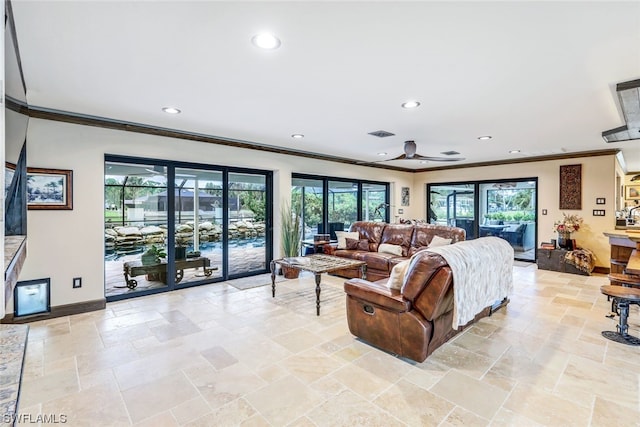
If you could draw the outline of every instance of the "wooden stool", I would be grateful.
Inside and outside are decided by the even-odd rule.
[[[640,305],[640,289],[614,285],[605,285],[600,288],[602,293],[613,299],[613,303],[617,308],[619,316],[619,322],[617,326],[617,332],[609,331],[603,331],[602,334],[604,337],[613,341],[629,345],[640,345],[640,338],[634,337],[628,334],[628,325],[629,305],[633,304]]]

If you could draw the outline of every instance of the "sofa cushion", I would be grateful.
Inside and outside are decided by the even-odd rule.
[[[337,249],[330,255],[332,255],[344,258],[353,259],[358,259],[359,261],[358,255],[364,253],[368,253],[363,251],[353,250],[341,249]]]
[[[409,260],[407,259],[400,262],[393,267],[388,281],[387,286],[392,289],[401,289],[404,282],[404,277],[409,265]]]
[[[395,255],[385,253],[375,252],[366,252],[356,251],[356,254],[354,255],[354,259],[365,261],[368,269],[370,269],[388,272],[390,271],[389,259],[395,257]]]
[[[408,254],[414,229],[414,226],[410,224],[388,224],[383,231],[380,244],[388,244],[400,246],[402,249],[402,253],[397,256],[408,256]]]
[[[361,239],[367,239],[369,246],[369,250],[373,252],[377,251],[378,245],[381,241],[383,231],[387,224],[382,222],[362,221],[355,221],[350,227],[350,232],[358,232]]]
[[[450,239],[443,238],[437,235],[434,235],[428,247],[432,247],[443,246],[451,244],[451,239],[449,238]]]
[[[433,236],[437,235],[443,238],[452,238],[451,243],[454,243],[465,240],[465,230],[461,228],[451,227],[432,224],[416,224],[414,227],[414,231],[408,256],[412,256],[421,250],[426,249],[431,242]]]
[[[338,244],[337,248],[340,249],[346,249],[346,238],[357,239],[361,238],[360,237],[358,231],[354,232],[336,231],[337,241],[338,239]]]
[[[356,250],[358,249],[359,239],[346,238],[346,249],[349,250]]]
[[[398,256],[402,256],[403,254],[403,250],[402,246],[384,243],[381,243],[378,248],[378,252],[392,254]]]

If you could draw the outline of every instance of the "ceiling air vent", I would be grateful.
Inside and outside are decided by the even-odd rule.
[[[369,135],[371,135],[382,138],[392,136],[396,135],[395,134],[387,131],[381,130],[377,130],[379,131],[369,132]]]
[[[444,152],[439,153],[445,155],[449,156],[454,155],[459,155],[460,153],[456,151],[446,151]]]

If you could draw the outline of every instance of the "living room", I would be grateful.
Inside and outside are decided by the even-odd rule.
[[[227,354],[246,353],[240,359],[243,368],[252,364],[251,375],[234,372],[257,389],[265,385],[264,381],[278,383],[291,368],[295,370],[304,388],[296,381],[285,381],[266,391],[283,393],[288,385],[306,395],[314,386],[319,394],[330,393],[341,387],[360,390],[357,398],[349,394],[350,401],[361,403],[390,424],[415,425],[416,418],[391,417],[379,407],[396,402],[397,395],[383,396],[392,383],[416,391],[403,381],[419,383],[417,388],[428,389],[446,377],[441,387],[433,391],[441,398],[447,394],[444,383],[474,386],[491,383],[502,400],[491,403],[492,410],[484,411],[478,406],[438,401],[444,409],[435,423],[457,416],[468,416],[481,426],[490,422],[510,424],[534,419],[541,424],[553,425],[553,418],[546,421],[519,407],[521,418],[504,415],[517,406],[514,400],[526,396],[525,386],[536,382],[532,375],[522,382],[524,364],[517,365],[519,374],[505,379],[490,368],[499,359],[500,367],[508,371],[508,363],[492,352],[492,345],[509,355],[510,362],[529,351],[540,358],[527,367],[540,369],[542,386],[535,397],[558,397],[571,402],[562,408],[569,410],[577,404],[581,421],[598,419],[582,416],[587,412],[601,414],[616,406],[599,395],[591,398],[572,380],[580,369],[593,368],[599,373],[611,375],[611,365],[638,354],[632,349],[613,349],[598,341],[600,330],[611,326],[605,318],[609,305],[596,288],[605,282],[606,276],[580,277],[535,271],[535,263],[517,267],[516,276],[519,280],[518,301],[509,306],[513,317],[501,315],[481,323],[436,358],[437,362],[413,365],[367,346],[344,331],[344,301],[330,301],[319,319],[310,318],[293,305],[277,305],[265,288],[234,294],[221,282],[190,289],[111,304],[105,304],[104,232],[105,226],[105,157],[111,156],[179,163],[183,165],[212,165],[270,171],[273,175],[273,204],[270,208],[273,220],[273,258],[280,257],[280,209],[291,196],[292,176],[299,174],[389,183],[390,219],[426,219],[428,213],[427,184],[537,178],[536,245],[556,237],[552,227],[565,210],[559,208],[561,166],[579,164],[582,168],[582,208],[574,211],[585,219],[585,227],[573,235],[579,244],[592,250],[596,256],[596,265],[605,271],[609,266],[609,242],[602,232],[613,229],[618,209],[628,203],[619,187],[632,184],[637,140],[607,145],[602,139],[601,132],[620,126],[624,122],[615,92],[615,84],[639,78],[638,62],[628,58],[615,78],[605,81],[597,94],[583,95],[582,103],[605,104],[598,112],[607,111],[598,121],[567,115],[550,126],[544,135],[560,148],[567,138],[570,149],[543,153],[530,138],[527,146],[516,144],[521,133],[512,130],[508,137],[494,135],[493,141],[478,141],[477,137],[493,131],[476,122],[478,130],[464,136],[464,144],[455,138],[433,137],[423,129],[420,137],[413,136],[422,128],[436,127],[436,120],[401,109],[399,102],[385,108],[399,111],[377,115],[378,122],[353,114],[362,134],[382,128],[397,131],[398,135],[389,144],[373,137],[336,136],[330,147],[336,152],[322,152],[323,139],[312,137],[314,130],[305,130],[305,141],[312,141],[315,146],[302,145],[288,135],[301,129],[288,129],[281,145],[269,145],[278,138],[264,139],[257,126],[270,127],[255,109],[246,114],[239,105],[231,104],[213,107],[203,103],[198,104],[202,111],[230,110],[247,124],[236,133],[223,121],[205,129],[188,117],[187,107],[179,116],[165,116],[158,105],[152,123],[143,122],[137,112],[97,115],[99,102],[85,110],[72,110],[66,107],[82,103],[51,105],[39,102],[38,92],[46,90],[38,76],[27,80],[30,111],[26,138],[28,166],[73,171],[73,210],[28,210],[28,255],[18,280],[25,281],[50,278],[51,287],[50,304],[53,308],[87,313],[38,323],[33,327],[34,351],[44,360],[40,366],[30,365],[29,411],[57,410],[66,397],[74,395],[54,386],[57,380],[73,389],[73,369],[78,367],[83,382],[77,402],[92,402],[85,391],[96,385],[109,396],[109,402],[118,401],[120,393],[111,389],[115,383],[125,391],[125,409],[119,403],[116,411],[124,424],[158,421],[164,415],[148,408],[135,407],[135,393],[152,392],[151,388],[171,387],[172,381],[185,385],[179,377],[163,383],[151,374],[137,382],[132,379],[156,349],[164,351],[170,347],[183,345],[198,362],[213,361],[214,371],[205,370],[213,385],[228,361]],[[378,163],[378,151],[393,157],[402,153],[402,141],[415,138],[418,142],[418,153],[432,156],[455,147],[464,157],[478,149],[475,144],[500,144],[501,150],[521,148],[522,153],[489,160],[481,157],[449,167],[449,163],[420,164],[417,159]],[[276,425],[309,419],[315,424],[322,425],[323,400],[316,395],[301,406],[305,411],[281,418],[269,410],[266,397],[253,395],[249,406],[261,414],[247,415],[255,421]],[[161,333],[149,334],[146,328],[157,328],[173,321],[164,317],[175,305],[184,311],[204,330],[206,324],[222,334],[185,332],[185,337],[160,340]],[[246,409],[243,399],[222,402],[219,395],[205,403],[189,391],[193,413],[204,416],[223,407],[238,416]],[[172,422],[182,424],[195,420],[185,414],[190,407],[184,398],[166,402]],[[567,128],[579,127],[588,121],[589,135],[583,149],[578,150],[581,136],[565,138],[558,123],[567,123]],[[323,119],[314,129],[331,127],[331,122],[348,122],[349,110],[341,110],[328,117],[312,114]],[[531,114],[518,118],[520,126],[544,127],[548,116]],[[372,371],[376,372],[371,390],[359,389],[358,381],[350,376]],[[564,333],[553,322],[564,325],[582,339],[573,341],[558,340],[559,354],[551,341]],[[54,390],[55,404],[35,391],[38,374],[48,377],[43,383],[43,390]],[[255,304],[248,313],[257,317],[264,325],[222,302],[227,300],[240,304]],[[536,317],[527,311],[528,304],[545,306],[539,313],[547,330],[535,328]],[[287,295],[296,296],[296,286],[313,280],[307,276],[284,285]],[[177,366],[163,363],[159,355],[154,361],[162,375],[181,370]],[[219,340],[226,350],[218,352],[195,342],[202,339]],[[255,347],[247,344],[253,338],[266,345],[266,362],[261,362]],[[585,351],[592,360],[576,362],[568,342]],[[139,337],[121,341],[114,339],[120,326],[133,335],[145,329]],[[492,354],[481,359],[482,366],[470,367],[475,353],[464,346]],[[6,160],[17,159],[21,145],[6,145]],[[16,22],[19,38],[25,37],[25,46],[35,42],[19,28],[21,23],[29,22],[25,16]],[[503,101],[516,111],[530,93],[525,91],[514,101]],[[384,378],[384,362],[403,373],[394,378]],[[130,324],[117,326],[116,317],[129,315],[140,316]],[[186,375],[192,383],[204,366],[193,364]],[[205,142],[208,135],[223,135],[230,139],[219,144]],[[515,336],[520,332],[545,351],[539,352]],[[632,24],[636,19],[619,10],[635,6],[618,4],[615,10]],[[319,373],[305,373],[302,365],[307,363],[320,365]],[[475,342],[483,333],[500,337],[496,342]],[[27,77],[36,64],[27,55],[23,63]],[[309,356],[298,357],[297,353],[318,351],[319,347],[328,357]],[[184,132],[184,138],[169,137],[163,134],[166,129]],[[408,88],[387,97],[409,99]],[[265,324],[279,331],[275,346]],[[381,89],[368,81],[360,94]],[[195,92],[186,82],[182,82],[175,91]],[[627,410],[638,402],[630,398],[619,406]],[[90,334],[81,338],[70,333],[75,327]],[[94,125],[78,124],[73,121],[92,120],[95,115],[99,120]],[[332,277],[328,281],[339,290],[343,280]],[[453,107],[443,107],[444,115],[457,116]],[[638,388],[621,378],[616,386]],[[93,334],[94,322],[104,328],[98,336]],[[207,313],[206,303],[219,310],[219,314]],[[509,119],[493,116],[491,123],[495,125]],[[362,359],[346,369],[342,361]],[[126,72],[135,74],[135,66],[122,65]],[[403,188],[408,189],[409,203],[403,203]],[[630,46],[637,46],[638,36],[630,35]],[[73,287],[74,278],[82,278],[82,287]],[[442,126],[456,128],[457,122],[452,119]],[[594,209],[604,209],[604,216],[591,215]],[[535,64],[525,62],[518,65],[536,70]],[[254,82],[253,91],[262,93],[263,87]],[[131,357],[133,363],[125,367],[122,358]],[[326,373],[329,378],[320,383],[313,382]],[[9,298],[5,303],[10,314],[13,301]],[[419,108],[426,109],[430,102],[425,98]],[[147,129],[135,128],[139,123],[151,125]],[[450,361],[463,353],[461,363]],[[586,384],[600,384],[592,376]],[[544,82],[534,84],[538,90],[544,89]],[[74,349],[69,354],[63,349],[64,344]],[[628,155],[620,156],[620,150],[629,148]],[[210,350],[206,357],[194,352]],[[606,199],[605,206],[597,204],[597,199]],[[571,395],[575,388],[581,389],[577,397]],[[382,400],[374,407],[369,404],[378,398]],[[464,119],[474,116],[466,109]],[[161,357],[178,356],[170,351]],[[387,123],[381,120],[386,114],[391,118]],[[164,106],[166,98],[155,99]],[[230,425],[241,424],[234,417]],[[622,361],[633,373],[638,371]],[[566,369],[570,378],[560,376]],[[553,79],[550,71],[543,79]],[[490,85],[500,86],[499,78]],[[319,340],[313,346],[309,337]],[[568,75],[577,70],[562,70]],[[77,86],[69,91],[82,92]],[[92,116],[74,118],[74,114]],[[614,386],[603,385],[609,392]],[[592,21],[594,12],[586,14]],[[109,125],[111,118],[118,126]],[[476,111],[484,108],[476,103]],[[534,46],[536,40],[526,39]],[[586,333],[597,331],[595,337]],[[404,378],[410,372],[413,379]],[[298,322],[300,329],[291,327]]]

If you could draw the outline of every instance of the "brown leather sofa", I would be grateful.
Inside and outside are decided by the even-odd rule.
[[[451,240],[451,244],[465,239],[465,230],[460,228],[429,224],[390,224],[379,222],[358,221],[352,224],[349,231],[358,232],[361,240],[367,240],[366,249],[338,249],[336,244],[324,245],[324,253],[341,257],[365,261],[367,265],[367,280],[374,281],[389,277],[392,269],[396,264],[407,259],[419,251],[427,247],[435,235]],[[377,251],[381,244],[397,245],[402,247],[402,256]],[[348,278],[360,277],[360,268],[354,268],[336,271],[333,274]]]
[[[454,299],[453,290],[453,276],[450,267],[441,255],[428,251],[422,251],[413,257],[405,275],[401,289],[392,289],[387,286],[387,278],[375,282],[354,278],[345,282],[344,289],[347,295],[347,317],[349,329],[352,334],[377,347],[400,356],[421,362],[436,349],[476,320],[491,314],[492,307],[487,307],[475,316],[473,320],[457,330],[452,328]],[[498,303],[493,309],[500,308]],[[506,305],[506,298],[502,303]]]

